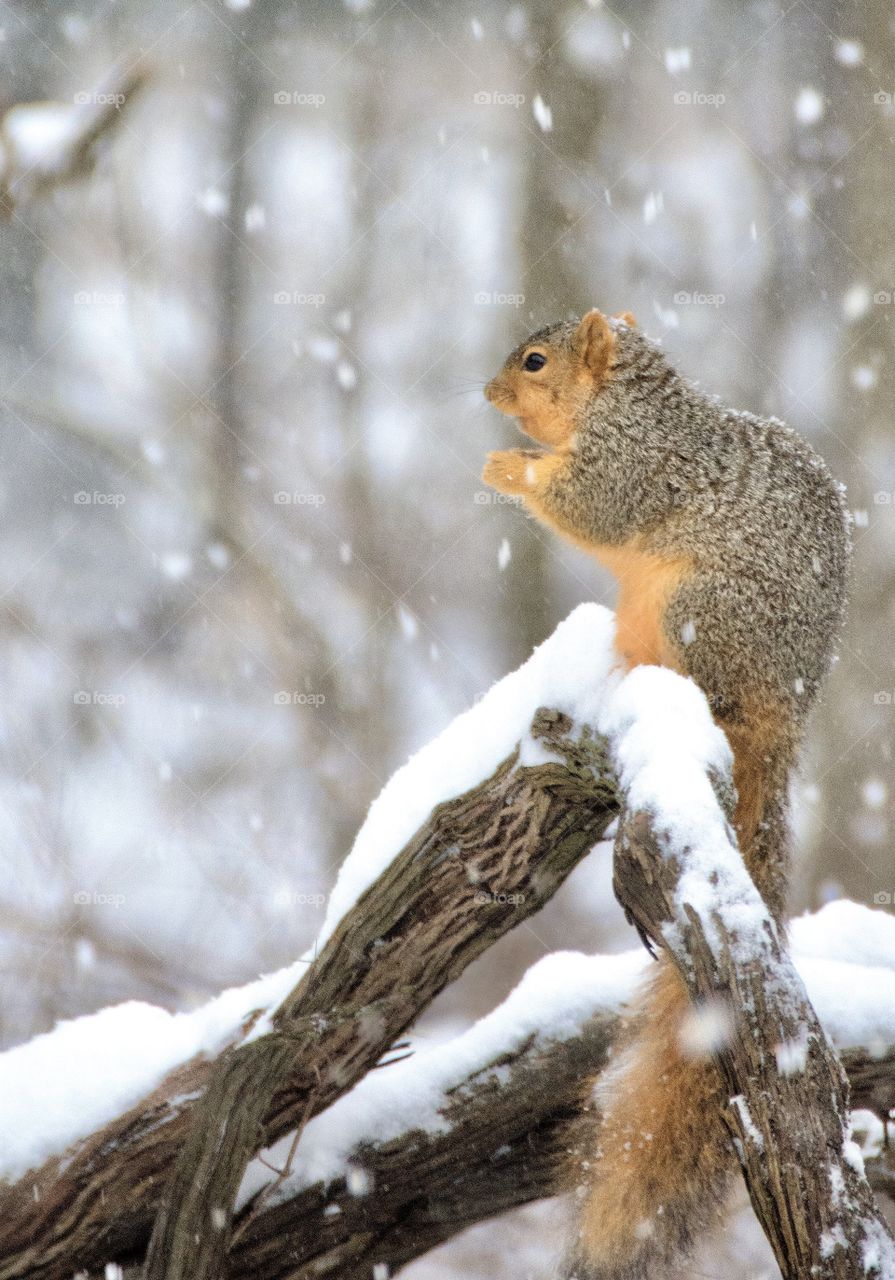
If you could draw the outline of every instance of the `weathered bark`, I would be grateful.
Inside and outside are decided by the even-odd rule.
[[[218,1206],[228,1214],[248,1159],[311,1115],[325,1108],[369,1070],[436,994],[497,939],[541,907],[602,834],[618,810],[614,779],[601,743],[586,734],[569,740],[570,721],[554,712],[540,712],[531,730],[556,754],[558,762],[522,768],[514,752],[483,784],[440,806],[348,914],[298,986],[277,1010],[271,1033],[226,1051],[210,1069],[202,1062],[188,1063],[142,1104],[86,1142],[0,1194],[0,1279],[68,1280],[74,1271],[137,1257],[145,1247],[164,1183],[181,1149],[185,1152],[159,1218],[160,1258],[169,1256],[193,1280],[209,1266],[215,1276],[229,1231],[213,1230],[215,1240],[198,1248],[194,1237],[207,1238],[210,1211]]]
[[[533,1038],[496,1055],[490,1064],[445,1085],[442,1112],[447,1128],[433,1134],[413,1127],[384,1144],[360,1140],[345,1162],[366,1175],[367,1191],[361,1196],[351,1193],[343,1177],[327,1186],[317,1183],[288,1194],[256,1214],[257,1199],[235,1218],[235,1240],[224,1273],[228,1280],[306,1280],[311,1276],[337,1276],[341,1280],[369,1280],[375,1262],[387,1261],[392,1271],[483,1219],[565,1190],[579,1165],[568,1152],[591,1142],[597,1115],[581,1120],[582,1082],[598,1074],[618,1033],[622,1019],[614,1011],[597,1011],[577,1035],[545,1044]],[[863,1050],[843,1054],[855,1105],[885,1115],[895,1102],[895,1045],[871,1057]],[[872,1185],[892,1195],[893,1174],[882,1160],[867,1169]],[[136,1280],[141,1258],[125,1274]],[[100,1280],[103,1271],[93,1268],[90,1276]]]
[[[317,1182],[257,1211],[257,1199],[236,1216],[234,1242],[224,1273],[231,1280],[297,1280],[312,1275],[368,1280],[375,1262],[387,1260],[393,1270],[479,1221],[565,1189],[578,1164],[567,1152],[590,1142],[596,1116],[581,1121],[582,1082],[598,1074],[618,1033],[622,1018],[609,1010],[596,1012],[576,1036],[546,1044],[534,1039],[496,1054],[493,1061],[467,1077],[448,1082],[444,1090],[445,1131],[425,1133],[409,1124],[407,1131],[380,1146],[361,1140],[346,1161],[367,1175],[369,1190],[363,1197],[351,1194],[343,1178],[327,1186]],[[182,1095],[202,1086],[211,1064],[195,1063],[169,1079],[129,1131],[121,1122],[115,1128],[133,1172],[129,1182],[139,1187],[141,1173],[152,1179],[166,1118],[178,1114]],[[869,1054],[863,1050],[847,1050],[842,1057],[851,1083],[852,1104],[885,1116],[895,1104],[895,1045]],[[107,1186],[106,1164],[114,1155],[101,1134],[89,1144],[94,1154],[94,1193]],[[873,1187],[892,1194],[892,1172],[880,1161],[867,1169]],[[136,1278],[143,1254],[105,1253],[91,1265],[91,1276],[101,1277],[103,1258],[133,1259],[127,1274]],[[83,1237],[74,1233],[70,1264],[51,1273],[73,1275]],[[362,1115],[358,1132],[366,1132]]]
[[[614,886],[620,901],[647,941],[669,952],[695,1003],[724,1001],[732,1030],[713,1051],[730,1100],[721,1113],[733,1139],[754,1209],[774,1252],[784,1280],[855,1280],[869,1273],[895,1277],[895,1246],[866,1178],[847,1148],[848,1084],[842,1065],[828,1041],[786,949],[786,943],[739,860],[712,874],[709,906],[702,877],[698,905],[686,900],[680,888],[700,851],[685,847],[663,828],[662,814],[624,812],[616,842]],[[716,788],[729,812],[732,807],[729,782],[721,780]]]
[[[577,1037],[546,1046],[527,1044],[515,1053],[503,1055],[492,1065],[501,1067],[501,1082],[484,1070],[450,1089],[443,1114],[450,1128],[434,1136],[411,1130],[378,1148],[360,1144],[349,1157],[350,1164],[367,1174],[370,1191],[362,1196],[352,1195],[343,1179],[327,1187],[318,1183],[258,1214],[232,1249],[226,1274],[229,1280],[304,1280],[308,1277],[338,1276],[340,1280],[369,1280],[376,1262],[387,1262],[392,1271],[479,1221],[535,1200],[569,1190],[569,1181],[579,1167],[569,1150],[592,1143],[598,1117],[581,1115],[585,1082],[599,1074],[619,1028],[620,1018],[605,1012],[594,1016]],[[846,1053],[855,1106],[872,1109],[872,1096],[862,1085],[875,1072],[878,1085],[884,1080],[888,1105],[895,1101],[895,1052],[891,1047],[883,1057],[871,1060],[863,1051]],[[893,1177],[880,1161],[867,1170],[871,1181],[885,1191]]]
[[[364,1171],[367,1194],[352,1194],[343,1178],[328,1187],[318,1183],[251,1218],[251,1204],[241,1215],[250,1222],[231,1250],[226,1276],[278,1280],[296,1280],[300,1276],[338,1276],[340,1280],[369,1280],[375,1263],[386,1262],[391,1272],[475,1222],[555,1192],[568,1182],[566,1151],[581,1104],[582,1082],[602,1069],[620,1019],[614,1013],[597,1014],[577,1037],[545,1045],[532,1039],[446,1090],[442,1113],[448,1129],[434,1134],[410,1130],[394,1140],[375,1146],[361,1143],[349,1157],[352,1168]]]
[[[293,1132],[365,1074],[439,990],[513,925],[545,902],[618,811],[617,786],[602,743],[585,732],[572,741],[568,719],[542,710],[532,728],[558,762],[522,767],[515,752],[475,789],[440,806],[344,919],[320,956],[274,1016],[272,1032],[226,1050],[215,1064],[188,1062],[128,1114],[0,1195],[0,1276],[69,1280],[76,1271],[98,1276],[108,1261],[140,1265],[164,1181],[189,1213],[161,1220],[181,1275],[194,1277],[198,1252],[211,1275],[293,1280],[312,1274],[367,1278],[377,1260],[398,1266],[478,1220],[562,1188],[567,1149],[588,1137],[578,1124],[581,1080],[598,1073],[616,1027],[605,1011],[567,1043],[546,1045],[539,1039],[500,1056],[500,1078],[487,1068],[445,1090],[446,1132],[409,1132],[385,1144],[360,1146],[349,1159],[370,1174],[370,1191],[359,1197],[341,1183],[307,1188],[276,1204],[284,1189],[241,1210],[229,1254],[206,1243],[226,1226],[244,1166],[254,1153]],[[738,1034],[717,1056],[734,1102],[726,1118],[740,1146],[752,1199],[788,1276],[803,1275],[821,1250],[822,1232],[839,1226],[845,1240],[815,1272],[821,1276],[855,1276],[853,1246],[862,1230],[887,1258],[890,1245],[865,1182],[843,1158],[845,1082],[770,921],[753,951],[725,925],[725,887],[734,883],[741,905],[751,891],[759,914],[763,908],[733,848],[706,921],[675,895],[689,852],[670,848],[656,820],[642,813],[623,817],[617,852],[617,889],[632,917],[653,941],[670,949],[696,998],[731,996]],[[863,1055],[853,1063],[856,1100],[884,1115],[895,1100],[895,1049],[883,1059]],[[773,1049],[806,1033],[806,1072],[787,1077],[778,1070]],[[843,1194],[837,1221],[826,1182],[831,1165]]]

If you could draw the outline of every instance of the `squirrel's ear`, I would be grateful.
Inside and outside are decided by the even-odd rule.
[[[637,328],[637,321],[633,314],[629,310],[616,314],[613,318],[623,321],[629,328]]]
[[[615,338],[607,319],[598,309],[592,309],[585,314],[579,323],[574,340],[574,348],[585,366],[595,378],[603,376],[608,368],[614,347]]]

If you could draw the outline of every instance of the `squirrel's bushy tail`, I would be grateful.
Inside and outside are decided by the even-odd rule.
[[[579,1227],[564,1274],[575,1280],[649,1280],[664,1275],[676,1257],[689,1249],[695,1234],[706,1227],[723,1203],[727,1182],[735,1165],[720,1115],[720,1079],[711,1058],[689,1056],[680,1045],[680,1028],[688,1010],[687,992],[669,960],[663,956],[640,1005],[637,1034],[599,1085],[595,1101],[602,1114],[596,1150],[588,1155]]]
[[[737,1166],[730,1140],[721,1118],[722,1084],[708,1044],[694,1044],[680,1033],[691,1007],[686,990],[670,959],[663,954],[641,997],[629,1043],[599,1081],[594,1100],[601,1119],[594,1149],[583,1152],[583,1187],[577,1234],[563,1271],[570,1280],[659,1280],[723,1208],[728,1183]],[[788,743],[760,756],[732,727],[726,727],[736,754],[735,779],[739,796],[735,821],[748,868],[774,915],[781,916],[788,855],[788,827],[786,811],[786,766],[792,754]]]

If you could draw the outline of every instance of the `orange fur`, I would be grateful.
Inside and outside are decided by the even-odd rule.
[[[643,664],[657,664],[680,670],[676,655],[664,633],[664,615],[668,600],[687,572],[690,562],[684,557],[671,558],[644,551],[637,539],[620,547],[603,546],[590,548],[592,554],[613,573],[619,584],[619,593],[616,609],[616,648],[627,668]]]
[[[572,351],[563,351],[535,341],[526,346],[518,363],[507,364],[485,387],[485,397],[501,412],[517,418],[521,430],[540,443],[563,452],[572,447],[578,413],[610,373],[615,357],[616,337],[604,315],[593,309],[580,320]],[[527,371],[522,366],[525,357],[533,353],[548,355],[547,363],[538,371]]]
[[[670,962],[663,957],[647,988],[640,1007],[637,1037],[599,1085],[598,1102],[609,1093],[598,1138],[597,1157],[589,1175],[599,1188],[583,1202],[578,1250],[595,1274],[613,1275],[624,1259],[632,1264],[631,1275],[638,1274],[637,1253],[650,1254],[653,1235],[666,1235],[671,1253],[685,1240],[695,1214],[705,1219],[722,1206],[711,1195],[723,1186],[728,1166],[720,1110],[720,1080],[712,1060],[688,1056],[681,1046],[679,1032],[689,1007],[685,988]]]

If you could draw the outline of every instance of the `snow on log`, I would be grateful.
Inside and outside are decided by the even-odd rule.
[[[847,1079],[786,948],[786,941],[745,869],[729,822],[734,800],[727,756],[717,741],[707,704],[696,687],[659,668],[638,668],[627,677],[599,724],[612,744],[625,802],[615,846],[614,885],[617,897],[643,936],[670,954],[695,1003],[723,1006],[730,1031],[713,1049],[730,1099],[723,1114],[734,1141],[754,1208],[786,1280],[895,1276],[895,1243],[876,1203],[849,1128]]]
[[[622,836],[658,830],[694,849],[687,893],[715,923],[696,857],[717,856],[721,889],[739,893],[744,937],[760,918],[710,779],[723,777],[730,755],[697,689],[671,673],[643,670],[623,679],[612,669],[612,616],[595,606],[582,606],[523,664],[397,772],[373,806],[334,887],[318,948],[279,973],[225,994],[187,1016],[132,1003],[75,1021],[0,1057],[0,1175],[19,1181],[0,1189],[0,1280],[27,1276],[50,1280],[142,1261],[166,1180],[190,1141],[193,1159],[180,1165],[172,1203],[190,1200],[157,1258],[196,1277],[196,1234],[212,1269],[232,1231],[229,1255],[214,1275],[294,1277],[308,1266],[360,1280],[381,1259],[395,1267],[476,1220],[561,1188],[584,1079],[599,1072],[646,957],[641,951],[620,957],[553,956],[536,966],[506,1003],[454,1042],[370,1072],[432,997],[497,938],[544,903],[618,813],[619,792],[607,745],[611,739],[628,801]],[[856,1100],[885,1116],[895,1100],[895,921],[855,904],[836,903],[792,925],[800,969],[829,1034],[840,1047],[861,1047],[847,1059]],[[208,1136],[223,1131],[229,1142],[224,1182],[214,1179],[218,1147]],[[689,943],[672,916],[664,945]],[[182,1197],[188,1169],[199,1172],[195,1195]],[[672,863],[680,846],[662,846]]]
[[[574,714],[581,689],[603,688],[612,664],[613,618],[606,610],[589,604],[576,610],[518,671],[506,677],[395,774],[373,806],[335,885],[315,960],[312,953],[264,987],[262,999],[212,1065],[199,1055],[182,1063],[122,1117],[113,1112],[104,1127],[81,1133],[78,1146],[0,1192],[0,1280],[23,1275],[47,1280],[142,1252],[174,1161],[182,1157],[156,1224],[167,1257],[170,1243],[189,1277],[215,1272],[229,1237],[208,1205],[223,1213],[225,1227],[246,1166],[255,1153],[332,1103],[376,1063],[435,995],[498,938],[542,906],[617,815],[618,800],[604,745]],[[232,996],[209,1020],[209,1037],[240,1005]],[[204,1248],[194,1243],[198,1223]]]

